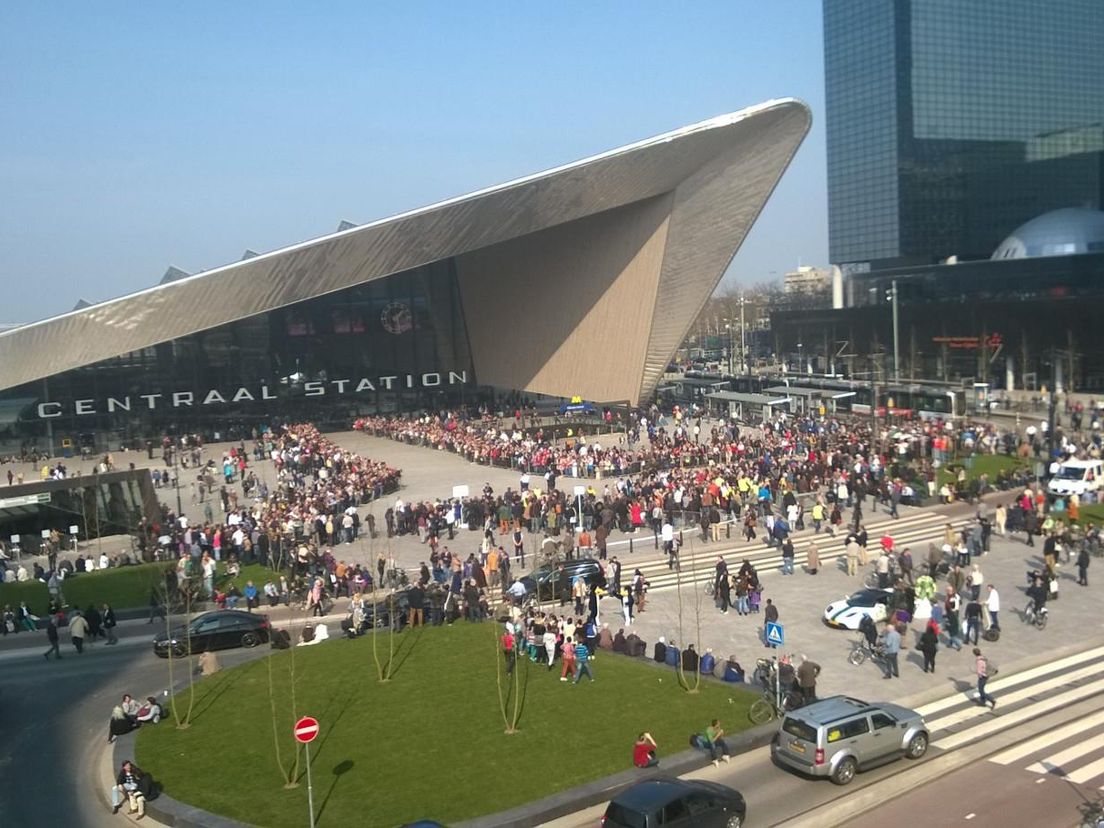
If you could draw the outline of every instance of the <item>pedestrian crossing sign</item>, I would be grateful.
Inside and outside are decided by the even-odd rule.
[[[768,644],[775,646],[782,646],[784,643],[784,632],[782,624],[775,622],[768,622],[766,625],[765,637]]]

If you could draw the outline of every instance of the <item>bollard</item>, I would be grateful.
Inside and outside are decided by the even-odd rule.
[[[634,550],[634,541],[633,537],[630,536],[629,541],[629,554],[632,554]]]

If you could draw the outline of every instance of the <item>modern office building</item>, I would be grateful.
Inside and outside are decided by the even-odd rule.
[[[1104,4],[1096,0],[1006,0],[990,3],[955,0],[824,0],[824,28],[830,260],[848,272],[933,263],[950,258],[987,259],[1007,235],[1027,221],[1059,208],[1101,209],[1104,186]]]
[[[118,445],[170,433],[192,432],[229,437],[276,418],[302,417],[338,425],[361,413],[426,409],[478,398],[489,389],[633,404],[650,397],[683,337],[717,284],[809,128],[810,112],[801,102],[787,99],[769,102],[499,186],[275,251],[195,275],[173,273],[154,288],[0,333],[0,452],[35,444],[42,448]]]
[[[824,0],[824,23],[830,258],[846,275],[836,309],[772,313],[772,333],[778,354],[802,370],[839,371],[884,381],[916,379],[988,383],[996,389],[1060,387],[1096,391],[1104,388],[1104,212],[1104,3],[1088,0],[961,2],[957,0]]]

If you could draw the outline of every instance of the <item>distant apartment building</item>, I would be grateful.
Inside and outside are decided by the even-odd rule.
[[[788,272],[783,276],[783,291],[788,296],[826,296],[830,294],[832,285],[832,270],[828,268],[820,268],[809,266],[799,266],[796,270]]]

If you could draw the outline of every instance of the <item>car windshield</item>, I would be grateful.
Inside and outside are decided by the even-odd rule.
[[[885,601],[885,594],[883,593],[871,590],[861,590],[851,595],[847,600],[847,603],[852,606],[861,607],[872,607],[881,601]]]
[[[1060,479],[1069,480],[1083,480],[1086,469],[1082,467],[1060,466],[1057,472],[1056,477]]]

